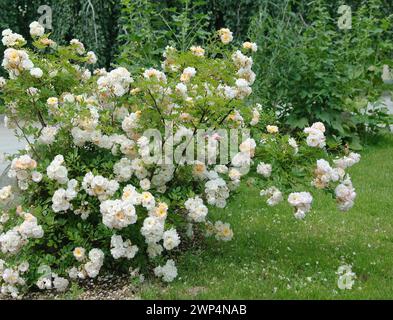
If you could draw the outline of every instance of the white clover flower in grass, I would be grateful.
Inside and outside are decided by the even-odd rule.
[[[165,231],[163,235],[163,245],[166,250],[171,250],[179,246],[180,244],[180,238],[176,230],[177,229],[172,228],[172,229]]]
[[[229,30],[231,29],[225,28],[221,28],[218,32],[219,35],[222,43],[224,44],[228,44],[233,41],[233,33]]]
[[[263,163],[265,162],[260,162],[257,167],[257,173],[261,175],[266,178],[269,178],[271,176],[272,172],[272,166],[269,164]]]
[[[45,31],[45,29],[39,22],[35,21],[29,25],[30,31],[30,35],[33,37],[40,37],[44,35]]]
[[[108,200],[101,203],[100,207],[100,211],[103,216],[103,224],[107,226],[108,228],[113,229],[122,229],[132,224],[136,224],[137,218],[135,207],[129,202],[120,200]]]
[[[155,267],[154,272],[157,277],[163,278],[161,279],[166,282],[171,282],[177,277],[178,273],[177,269],[173,260],[171,259],[172,260],[168,260],[164,266]]]

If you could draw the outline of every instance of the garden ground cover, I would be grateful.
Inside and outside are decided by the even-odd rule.
[[[393,299],[393,207],[392,203],[393,189],[393,136],[385,136],[362,153],[362,162],[350,170],[358,196],[355,207],[347,213],[339,212],[329,195],[323,194],[315,195],[314,208],[304,221],[298,221],[294,218],[290,208],[284,204],[270,209],[266,206],[257,189],[246,184],[241,188],[247,188],[246,192],[240,192],[223,213],[210,212],[223,218],[232,224],[235,232],[235,239],[229,243],[218,243],[211,239],[201,246],[185,253],[177,259],[180,277],[171,285],[163,285],[158,282],[148,282],[141,286],[140,294],[143,299],[337,299]],[[357,277],[353,290],[340,291],[337,285],[337,268],[343,264],[350,264]]]

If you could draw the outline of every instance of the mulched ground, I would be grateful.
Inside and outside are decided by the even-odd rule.
[[[94,280],[89,280],[79,283],[82,292],[76,297],[71,296],[68,294],[60,294],[56,292],[40,292],[30,293],[22,298],[25,300],[61,300],[65,299],[88,300],[140,300],[140,298],[137,294],[137,288],[131,283],[129,275],[121,277],[122,276],[105,275],[107,276],[101,276]]]

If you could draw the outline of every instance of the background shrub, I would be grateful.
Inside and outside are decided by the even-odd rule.
[[[302,7],[297,12],[292,9],[293,1],[285,1],[278,5],[273,2],[267,2],[261,6],[250,27],[250,37],[258,42],[260,49],[256,57],[257,79],[257,97],[261,99],[267,107],[275,109],[279,114],[280,119],[292,129],[305,127],[311,121],[321,121],[328,125],[330,134],[350,142],[352,147],[359,147],[359,134],[376,129],[381,125],[389,123],[389,119],[380,109],[363,112],[368,108],[368,104],[377,102],[383,91],[390,89],[381,79],[383,64],[391,64],[392,43],[390,39],[392,30],[392,19],[380,10],[380,0],[365,2],[352,14],[352,30],[340,30],[337,25],[338,14],[333,9],[337,10],[339,5],[332,6],[323,1],[314,1],[304,17]]]

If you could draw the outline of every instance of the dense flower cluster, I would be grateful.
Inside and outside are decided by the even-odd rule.
[[[25,191],[19,202],[32,213],[11,207],[16,190],[10,186],[0,189],[0,207],[5,210],[0,217],[0,248],[5,260],[0,260],[2,293],[17,297],[23,289],[35,284],[41,290],[65,291],[72,281],[95,278],[103,271],[127,270],[134,267],[154,266],[154,274],[166,282],[174,281],[178,273],[174,260],[167,257],[169,250],[172,258],[187,237],[192,239],[194,234],[211,236],[220,241],[231,241],[235,234],[228,222],[216,221],[212,207],[225,208],[233,192],[239,188],[242,178],[254,174],[265,185],[261,195],[266,196],[269,207],[281,203],[289,192],[288,202],[295,210],[295,216],[300,219],[310,211],[313,198],[309,192],[291,192],[296,183],[280,184],[295,170],[286,167],[292,159],[301,162],[301,173],[311,171],[302,161],[303,148],[311,149],[310,153],[323,153],[325,144],[324,125],[317,123],[306,129],[307,141],[303,142],[281,134],[277,126],[263,123],[263,107],[259,104],[251,106],[247,99],[251,94],[255,76],[251,54],[258,50],[255,43],[245,42],[240,50],[232,47],[233,35],[229,29],[222,29],[217,33],[222,43],[213,43],[214,48],[194,46],[184,53],[172,47],[166,47],[161,70],[149,68],[139,74],[132,74],[125,68],[119,67],[111,71],[90,69],[98,58],[77,39],[72,39],[69,46],[60,46],[48,39],[42,26],[34,21],[29,27],[36,46],[45,45],[45,50],[32,51],[21,48],[26,41],[8,30],[3,33],[3,42],[8,47],[4,55],[3,66],[9,73],[9,80],[0,79],[0,88],[6,88],[3,98],[7,107],[7,124],[18,128],[29,141],[29,148],[11,158],[9,177],[16,179],[19,189]],[[346,210],[352,206],[356,194],[345,169],[361,160],[357,154],[352,153],[334,161],[334,168],[324,159],[317,160],[317,169],[308,176],[299,174],[305,182],[314,174],[313,186],[320,188],[330,188],[336,183],[335,195],[341,209]],[[230,146],[239,148],[230,157],[221,159],[225,135],[221,131],[243,130],[252,132]],[[153,141],[148,129],[155,129],[164,139]],[[152,155],[156,149],[160,151],[157,158]],[[36,261],[45,261],[49,266],[41,265]],[[224,54],[210,55],[218,50]]]

